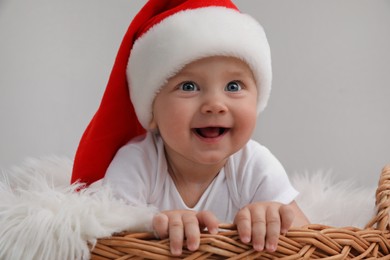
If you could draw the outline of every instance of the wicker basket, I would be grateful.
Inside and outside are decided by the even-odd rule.
[[[389,223],[390,185],[390,164],[383,169],[376,194],[377,215],[370,221],[364,229],[359,229],[354,227],[336,228],[322,225],[314,224],[299,228],[291,228],[286,235],[280,237],[277,249],[274,253],[254,251],[251,245],[244,244],[240,242],[237,231],[233,225],[221,225],[222,230],[218,235],[202,234],[199,249],[193,253],[183,248],[183,254],[180,259],[275,259],[316,259],[320,258],[333,259],[390,259],[390,234],[388,229]],[[123,233],[107,238],[99,239],[97,245],[91,250],[91,259],[95,260],[118,259],[176,259],[170,254],[169,245],[169,239],[161,240],[156,240],[151,233]]]

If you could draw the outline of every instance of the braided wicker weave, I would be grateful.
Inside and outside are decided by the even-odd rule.
[[[224,225],[220,227],[225,230],[216,235],[202,234],[199,250],[192,252],[184,248],[181,258],[188,259],[286,259],[316,259],[320,258],[331,259],[390,259],[389,207],[390,203],[390,164],[383,169],[376,194],[377,215],[370,221],[364,229],[360,229],[353,227],[337,228],[315,224],[299,228],[293,228],[280,238],[277,250],[273,253],[254,251],[251,245],[244,244],[238,239],[238,235],[233,225]],[[169,239],[161,240],[156,240],[151,233],[124,233],[103,239],[99,239],[97,244],[91,252],[91,259],[95,260],[112,259],[176,259],[170,254],[169,245]]]

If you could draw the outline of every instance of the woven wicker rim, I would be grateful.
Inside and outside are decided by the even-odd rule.
[[[318,224],[313,224],[298,228],[291,228],[285,235],[281,235],[276,252],[271,253],[254,251],[251,244],[244,244],[239,240],[238,233],[235,226],[231,224],[224,224],[220,226],[221,230],[217,235],[202,233],[199,250],[192,252],[187,250],[184,243],[182,256],[178,258],[170,254],[169,239],[158,240],[150,233],[126,233],[116,234],[109,238],[99,239],[96,245],[91,248],[91,259],[98,260],[117,259],[121,260],[130,259],[276,259],[361,259],[390,259],[389,207],[390,203],[390,164],[382,170],[376,193],[376,200],[377,214],[368,223],[364,229],[352,227],[336,228]]]

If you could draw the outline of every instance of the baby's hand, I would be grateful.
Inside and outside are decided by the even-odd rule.
[[[211,234],[217,234],[219,222],[213,213],[206,211],[197,212],[188,210],[173,210],[171,211],[165,211],[158,214],[153,218],[153,228],[159,238],[170,238],[170,245],[171,253],[178,256],[182,254],[182,248],[184,239],[187,239],[187,247],[190,251],[194,251],[199,248],[200,238],[200,232],[206,227]]]
[[[258,251],[263,251],[264,247],[268,251],[273,253],[276,249],[280,233],[285,234],[293,223],[294,217],[294,213],[290,206],[275,202],[256,202],[243,207],[236,215],[234,222],[236,224],[240,239],[244,243],[249,243],[252,239],[253,248]]]

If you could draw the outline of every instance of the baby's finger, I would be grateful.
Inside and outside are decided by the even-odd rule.
[[[252,224],[252,238],[253,248],[257,251],[262,251],[264,248],[266,232],[267,228],[266,227],[267,223],[266,222],[266,214],[264,208],[255,208],[257,207],[253,208],[251,212]]]
[[[153,229],[157,238],[167,238],[168,236],[168,226],[169,220],[167,215],[161,213],[154,215],[152,223]]]
[[[174,255],[178,256],[182,254],[183,241],[184,237],[184,228],[181,215],[172,215],[169,220],[169,231],[170,245],[171,253]]]
[[[290,206],[286,205],[282,205],[280,209],[281,225],[281,232],[282,234],[286,234],[288,230],[291,226],[294,220],[295,216],[294,212],[293,211]]]
[[[188,214],[184,214],[182,217],[184,227],[184,231],[187,243],[187,247],[190,251],[194,251],[198,249],[199,248],[200,238],[200,232],[199,223],[197,218],[195,214],[189,213]]]
[[[206,227],[209,233],[212,234],[217,234],[218,232],[219,221],[215,215],[212,212],[208,211],[202,211],[197,214],[197,216],[198,220],[201,227]]]
[[[251,240],[252,231],[251,218],[250,212],[248,208],[244,207],[236,214],[234,222],[236,224],[240,239],[243,243],[249,243]]]
[[[270,252],[274,252],[276,250],[279,237],[281,229],[281,222],[279,212],[279,208],[275,208],[271,207],[267,209],[266,218],[267,223],[266,238],[266,250]]]

